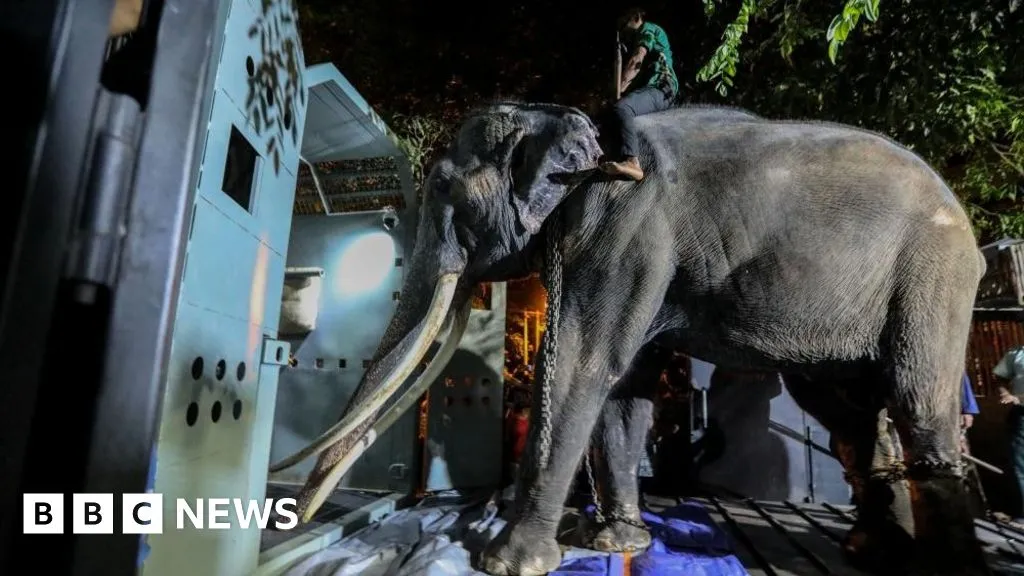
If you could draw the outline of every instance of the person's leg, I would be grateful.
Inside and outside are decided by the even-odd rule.
[[[602,168],[606,173],[639,181],[643,179],[644,173],[638,159],[639,153],[639,144],[634,119],[635,117],[668,109],[673,100],[662,90],[651,86],[629,93],[615,104],[612,116],[620,135],[618,155],[609,161],[602,164]]]

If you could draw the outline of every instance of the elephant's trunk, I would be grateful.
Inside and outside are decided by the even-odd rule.
[[[416,249],[404,283],[401,301],[370,366],[365,373],[341,419],[307,447],[270,467],[272,473],[286,469],[315,454],[321,455],[298,497],[298,510],[303,522],[308,522],[358,458],[436,379],[455,351],[468,320],[470,290],[460,281],[461,273],[441,241],[434,227],[425,219],[421,223]],[[427,354],[429,348],[446,324],[452,327],[444,345],[417,380],[382,414],[383,407],[397,392]]]

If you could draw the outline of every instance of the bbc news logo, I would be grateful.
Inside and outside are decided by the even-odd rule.
[[[290,530],[297,526],[296,500],[292,498],[257,500],[214,498],[193,500],[178,498],[175,502],[174,528],[178,530],[191,529],[225,530],[237,527],[245,529],[252,527],[265,529],[270,525],[279,530]],[[114,534],[117,514],[113,494],[73,494],[70,512],[71,534]],[[150,493],[137,494],[121,495],[120,534],[162,534],[165,528],[163,495]],[[23,498],[23,533],[28,534],[64,534],[68,512],[63,494],[25,494]]]

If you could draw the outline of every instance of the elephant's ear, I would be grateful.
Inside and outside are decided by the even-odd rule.
[[[511,201],[521,224],[529,234],[533,235],[539,232],[547,218],[579,182],[591,174],[601,153],[596,141],[596,135],[589,120],[574,118],[571,114],[560,117],[551,117],[539,127],[521,134],[509,151],[508,164],[512,180]]]

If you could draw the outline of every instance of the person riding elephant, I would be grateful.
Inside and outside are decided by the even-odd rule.
[[[636,130],[635,117],[669,109],[678,95],[679,83],[674,70],[673,56],[668,37],[663,28],[645,19],[645,10],[638,8],[629,8],[619,19],[620,36],[624,39],[619,49],[625,53],[620,74],[621,82],[617,89],[619,96],[603,123],[615,136],[616,148],[601,162],[601,169],[610,175],[640,182],[644,177],[644,170],[639,160],[639,142]]]
[[[837,437],[848,477],[861,491],[857,522],[847,547],[853,559],[865,552],[899,563],[897,573],[972,576],[989,573],[974,533],[959,466],[959,391],[973,302],[985,266],[965,211],[939,176],[915,154],[875,133],[839,125],[763,119],[739,110],[685,106],[635,119],[647,176],[641,183],[609,178],[596,167],[602,153],[594,123],[578,109],[547,104],[498,103],[467,115],[450,147],[426,177],[415,248],[404,279],[403,296],[372,361],[338,423],[307,448],[271,468],[276,471],[316,454],[319,459],[297,498],[300,519],[308,522],[361,452],[435,379],[454,351],[466,323],[466,307],[475,284],[524,277],[540,268],[549,295],[547,327],[539,350],[528,438],[517,487],[515,516],[480,556],[480,568],[491,575],[540,575],[558,568],[562,556],[555,536],[573,478],[593,435],[602,503],[609,525],[599,543],[608,550],[642,546],[636,471],[651,420],[648,387],[630,385],[632,369],[640,350],[656,340],[718,366],[780,373],[797,402]],[[882,411],[887,412],[908,455],[902,477],[875,474],[872,467]],[[413,384],[403,386],[446,325],[450,330],[440,350]],[[909,482],[913,499],[890,485],[897,480]],[[909,529],[891,518],[912,518]]]

